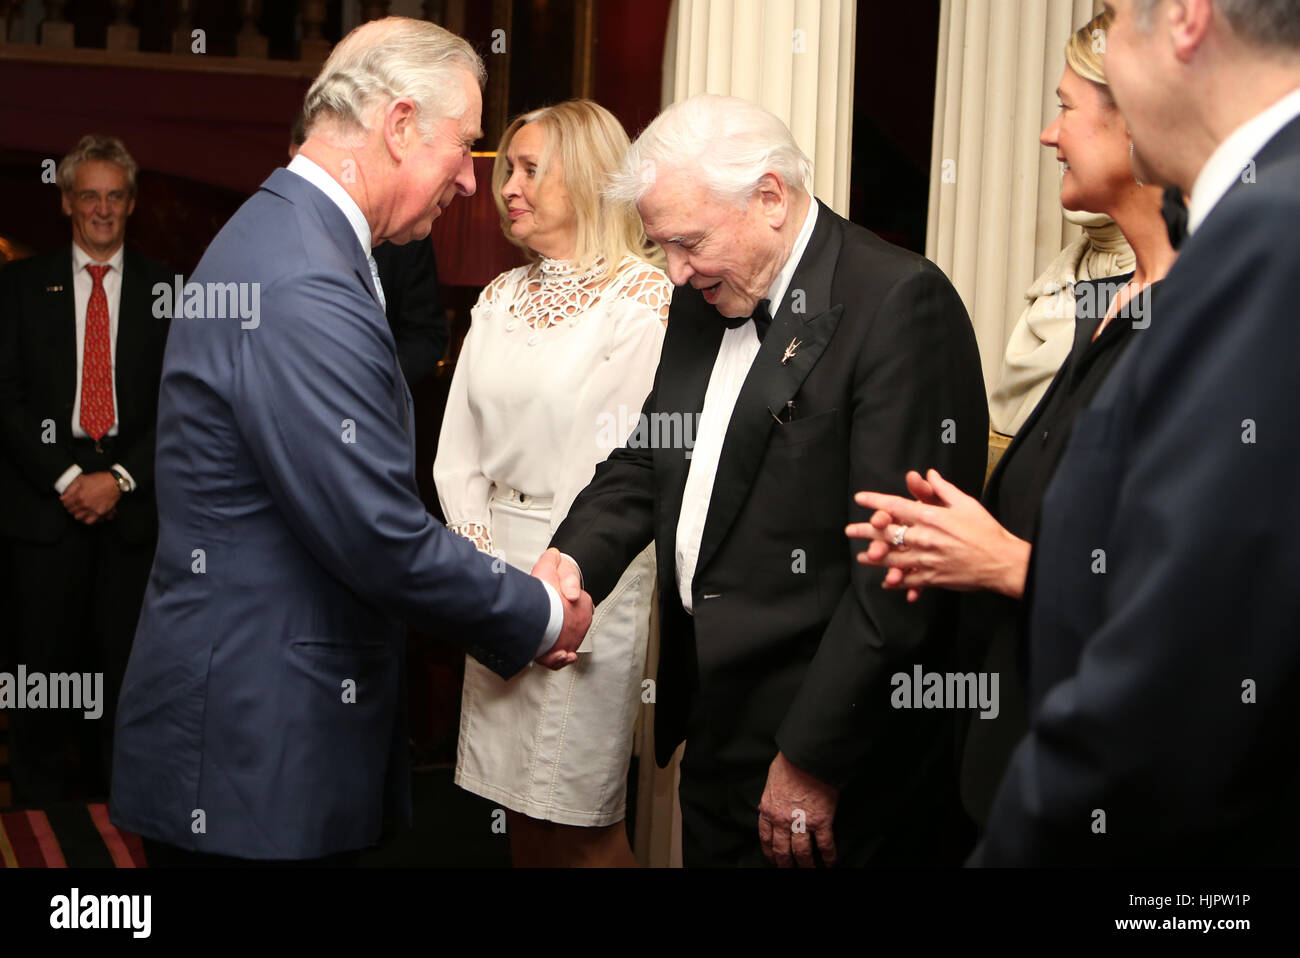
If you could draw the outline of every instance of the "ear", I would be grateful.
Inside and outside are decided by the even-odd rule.
[[[61,191],[61,204],[62,212],[67,216],[71,216],[73,211],[72,209],[71,196],[70,192],[66,191]]]
[[[1215,14],[1213,0],[1170,0],[1165,15],[1165,25],[1169,31],[1174,55],[1182,64],[1190,63],[1205,40],[1214,22]]]
[[[130,217],[135,209],[136,201],[136,197],[132,196],[128,199],[126,207],[125,214],[126,217]]]
[[[763,210],[764,215],[773,229],[781,229],[789,213],[789,190],[783,178],[769,171],[760,178],[756,192]]]
[[[416,109],[413,99],[409,97],[401,97],[390,102],[384,111],[382,122],[384,141],[389,154],[394,162],[399,162],[405,157],[419,137],[419,133],[416,122]]]

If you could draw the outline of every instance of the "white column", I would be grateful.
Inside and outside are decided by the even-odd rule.
[[[856,5],[855,0],[673,0],[665,48],[662,105],[666,106],[702,92],[736,96],[760,103],[785,121],[814,166],[813,192],[842,216],[848,211]]]
[[[1064,49],[1070,35],[1102,8],[1099,0],[942,0],[940,25],[926,254],[949,275],[971,315],[980,349],[986,389],[994,388],[1007,340],[1024,303],[1023,292],[1080,231],[1065,221],[1059,201],[1060,169],[1053,151],[1038,144],[1038,135],[1057,113],[1056,87],[1065,64]]]

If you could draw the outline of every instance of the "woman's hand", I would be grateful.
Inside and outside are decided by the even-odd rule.
[[[855,494],[856,504],[877,510],[867,522],[847,525],[847,537],[873,540],[867,550],[858,554],[858,562],[888,569],[882,585],[887,589],[906,589],[909,603],[917,600],[923,588],[933,586],[960,591],[991,590],[1017,599],[1022,597],[1032,545],[1006,531],[975,498],[967,495],[931,468],[924,479],[917,471],[910,471],[905,480],[914,500],[866,491]]]

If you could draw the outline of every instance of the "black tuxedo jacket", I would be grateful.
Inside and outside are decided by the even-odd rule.
[[[854,561],[863,544],[846,539],[844,525],[870,516],[851,500],[862,489],[903,493],[906,469],[935,467],[972,494],[978,492],[986,462],[987,408],[975,338],[963,303],[937,266],[850,223],[822,205],[810,242],[743,385],[723,445],[693,581],[693,617],[679,599],[675,566],[676,534],[690,459],[684,448],[646,448],[636,437],[610,455],[572,507],[551,543],[577,559],[594,600],[606,596],[630,560],[653,539],[657,545],[661,609],[661,649],[656,695],[656,753],[663,766],[683,739],[695,705],[702,709],[721,764],[737,772],[764,773],[779,748],[793,763],[838,786],[867,774],[874,779],[877,806],[925,780],[923,751],[951,765],[951,739],[944,739],[945,717],[891,709],[891,674],[914,667],[942,668],[952,636],[952,597],[934,589],[915,605],[879,586],[884,573]],[[723,320],[693,287],[676,288],[654,386],[642,409],[652,436],[672,435],[671,422],[699,414],[724,330]]]
[[[0,272],[0,437],[4,453],[0,466],[0,534],[35,542],[57,542],[73,520],[60,503],[53,484],[74,461],[90,471],[101,468],[81,461],[72,440],[72,411],[76,393],[76,324],[70,244],[55,252],[8,264]],[[169,319],[154,317],[154,284],[175,285],[173,272],[127,247],[124,254],[117,335],[114,347],[118,430],[111,457],[130,473],[138,488],[120,498],[115,523],[124,541],[143,543],[156,536],[157,522],[153,488],[153,471],[158,390]],[[45,420],[54,421],[53,442],[46,442]]]
[[[1043,502],[1032,567],[1030,731],[1013,756],[991,811],[986,838],[971,860],[976,864],[1197,863],[1300,862],[1300,588],[1300,406],[1293,391],[1300,376],[1300,329],[1295,302],[1300,255],[1294,236],[1300,217],[1300,119],[1281,130],[1182,248],[1153,308],[1154,314],[1073,427],[1071,438]]]
[[[400,246],[389,243],[382,243],[372,251],[384,290],[387,319],[394,338],[400,365],[411,390],[432,372],[446,351],[449,338],[448,319],[441,302],[435,258],[431,241],[427,238]]]

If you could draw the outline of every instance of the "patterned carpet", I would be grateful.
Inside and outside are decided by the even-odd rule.
[[[18,867],[54,868],[71,867],[100,868],[133,868],[146,866],[142,844],[137,836],[122,832],[110,823],[106,804],[74,804],[69,803],[40,810],[0,812],[0,863],[9,868]]]
[[[412,771],[415,825],[374,849],[364,851],[359,865],[364,868],[413,867],[509,867],[508,839],[492,827],[497,805],[454,786],[450,763],[428,761],[425,755]],[[48,868],[53,867],[122,868],[148,867],[139,836],[118,830],[109,820],[107,806],[102,802],[65,802],[38,809],[12,809],[6,741],[7,717],[0,712],[0,864],[4,867]]]
[[[0,712],[0,865],[7,868],[23,867],[52,868],[70,867],[125,868],[146,867],[143,849],[139,837],[119,830],[109,822],[107,806],[102,803],[64,803],[37,810],[11,809],[12,795],[8,764],[7,733],[7,716]]]

